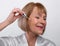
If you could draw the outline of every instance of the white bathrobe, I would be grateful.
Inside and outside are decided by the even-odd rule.
[[[0,40],[0,46],[28,46],[27,40],[25,34],[25,33],[21,35],[16,37],[1,37]],[[40,36],[39,35],[35,43],[35,46],[56,46],[53,42]]]

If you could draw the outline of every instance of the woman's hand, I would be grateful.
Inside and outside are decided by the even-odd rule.
[[[9,24],[13,23],[15,20],[23,15],[23,11],[22,11],[18,8],[14,8],[6,20]],[[15,14],[18,13],[18,15]]]
[[[14,22],[17,18],[19,18],[23,15],[23,11],[22,11],[18,8],[14,8],[10,14],[9,15],[7,19],[1,23],[0,24],[0,32],[2,30],[10,24]],[[15,14],[18,13],[18,15]]]

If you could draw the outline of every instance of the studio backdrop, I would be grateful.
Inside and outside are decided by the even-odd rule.
[[[0,23],[4,21],[9,15],[9,13],[10,13],[12,9],[17,8],[18,8],[22,9],[27,3],[32,2],[40,2],[41,3],[46,7],[47,11],[47,24],[45,32],[43,36],[44,37],[51,40],[52,41],[58,46],[60,46],[60,0],[0,0]],[[14,36],[12,37],[19,35],[20,35],[25,32],[21,31],[21,30],[18,26],[18,20],[16,20],[16,21],[4,29],[0,32],[0,37],[5,36]]]

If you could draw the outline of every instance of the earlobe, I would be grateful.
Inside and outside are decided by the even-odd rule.
[[[31,20],[31,18],[28,18],[28,20]]]

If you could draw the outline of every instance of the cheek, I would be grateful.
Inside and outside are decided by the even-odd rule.
[[[33,26],[34,25],[37,23],[37,20],[33,18],[34,19],[30,19],[29,22],[29,24]]]
[[[46,20],[44,25],[46,26],[47,23]]]
[[[34,19],[30,19],[28,23],[31,30],[34,30],[37,23],[37,20],[33,18]]]

